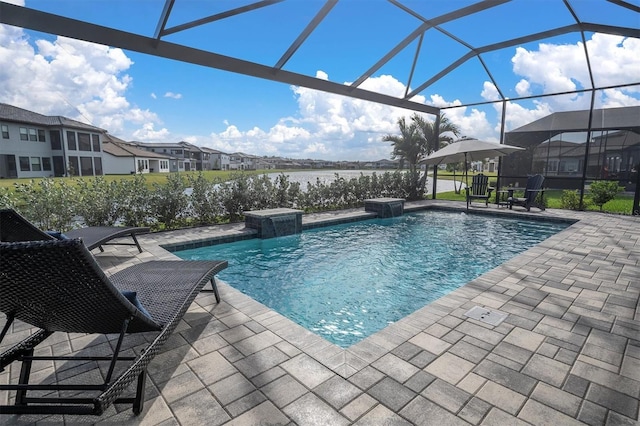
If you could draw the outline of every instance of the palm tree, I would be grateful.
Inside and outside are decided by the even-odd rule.
[[[459,135],[460,131],[459,127],[450,121],[448,117],[443,113],[440,117],[440,122],[438,128],[435,121],[428,121],[422,116],[414,113],[411,119],[418,129],[421,139],[422,150],[421,154],[424,158],[435,151],[449,144]],[[420,180],[418,187],[418,193],[424,194],[427,178],[427,169]]]
[[[402,168],[405,162],[408,164],[411,184],[409,190],[408,199],[413,200],[421,199],[424,194],[427,178],[427,169],[421,178],[418,166],[419,161],[436,150],[436,141],[442,147],[451,142],[460,132],[459,128],[454,124],[443,114],[440,120],[440,126],[436,129],[436,124],[415,113],[411,118],[411,123],[407,124],[405,117],[398,119],[399,135],[385,135],[382,140],[393,143],[392,159],[400,159],[400,168]]]
[[[422,154],[422,137],[414,121],[408,125],[404,116],[398,120],[398,126],[400,131],[400,135],[395,135],[387,134],[381,139],[386,142],[391,142],[393,146],[392,159],[399,159],[400,163],[399,167],[403,169],[405,162],[408,164],[411,184],[408,190],[408,199],[413,200],[418,199],[418,194],[417,190],[419,181],[417,166]]]

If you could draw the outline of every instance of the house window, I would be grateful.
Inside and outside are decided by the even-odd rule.
[[[68,174],[71,176],[78,176],[79,174],[79,164],[78,157],[74,156],[73,157],[69,157],[68,170]]]
[[[168,160],[160,160],[160,168],[161,170],[165,170],[169,168],[169,164]]]
[[[78,147],[80,151],[91,151],[92,147],[91,144],[91,139],[90,134],[86,133],[79,133],[77,134],[78,138]]]
[[[7,139],[9,139],[9,130],[7,125],[1,125],[0,128],[2,134],[2,138]]]
[[[38,139],[36,129],[30,128],[29,131],[29,140],[32,141],[37,141]]]
[[[48,157],[43,157],[42,160],[42,170],[45,171],[51,171],[51,159]]]
[[[45,133],[45,131],[40,129],[37,130],[38,137],[38,141],[42,142],[46,142]]]
[[[91,157],[80,157],[81,169],[82,176],[91,176],[94,174],[93,171],[93,158]]]
[[[100,139],[99,135],[95,134],[91,134],[93,149],[94,152],[99,152],[101,151],[100,144]]]
[[[62,149],[62,145],[60,132],[56,130],[51,130],[50,133],[51,146],[52,150],[60,150]]]
[[[96,176],[99,175],[103,175],[102,162],[100,157],[94,157],[94,167]]]
[[[29,139],[28,135],[28,131],[27,128],[22,127],[19,129],[20,135],[20,140],[25,140],[25,141]]]
[[[69,131],[67,131],[67,141],[68,149],[73,151],[77,150],[76,139],[76,137],[75,132]]]
[[[30,162],[29,157],[21,157],[23,156],[19,157],[20,169],[22,171],[30,171]]]
[[[40,157],[31,157],[31,171],[40,171],[42,170],[41,165],[41,161]]]

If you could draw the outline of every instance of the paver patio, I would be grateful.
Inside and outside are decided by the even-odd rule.
[[[337,347],[222,282],[218,284],[223,302],[217,305],[211,293],[201,293],[162,352],[150,364],[144,413],[135,418],[128,406],[113,406],[101,417],[67,416],[0,416],[0,424],[35,424],[74,423],[169,425],[173,424],[240,425],[288,424],[307,425],[478,425],[567,425],[576,424],[637,425],[640,395],[640,218],[596,213],[549,210],[529,214],[539,218],[573,218],[577,223],[491,271],[346,350]],[[145,252],[115,246],[105,248],[105,253],[93,252],[107,273],[154,258],[176,258],[162,247],[218,237],[227,238],[252,232],[237,224],[150,234],[138,237]],[[104,337],[54,334],[44,352],[71,352],[106,344]],[[475,305],[509,314],[502,324],[493,326],[463,315]],[[305,226],[338,219],[345,221],[364,215],[363,209],[304,216]],[[407,208],[438,207],[460,209],[461,203],[427,201],[407,204]],[[8,335],[6,345],[24,337],[30,328],[16,323]],[[18,369],[15,365],[0,373],[0,383],[17,381]],[[60,376],[91,374],[90,368],[57,368]],[[479,208],[474,211],[522,215],[526,212]],[[33,375],[47,378],[54,370],[47,365]],[[0,391],[0,403],[7,403],[12,397]],[[138,341],[129,348],[135,351],[143,342]]]

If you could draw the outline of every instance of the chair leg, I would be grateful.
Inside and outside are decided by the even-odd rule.
[[[203,292],[213,292],[215,296],[217,304],[218,303],[220,303],[220,297],[218,289],[216,284],[215,277],[216,276],[212,277],[210,282],[211,286],[211,290],[209,290],[204,288],[200,291]]]
[[[28,384],[32,365],[32,361],[31,357],[33,356],[34,350],[32,349],[24,352],[27,359],[23,359],[20,372],[19,379],[19,384],[24,385]],[[23,406],[26,405],[25,399],[27,390],[25,389],[18,389],[16,393],[15,405]]]
[[[146,370],[143,370],[138,377],[136,395],[133,405],[133,414],[138,415],[143,411],[144,407],[144,397],[146,381]]]
[[[140,253],[144,252],[143,251],[137,239],[135,234],[131,234],[131,236]]]
[[[214,293],[216,300],[217,303],[220,303],[220,298],[217,286],[215,279],[215,276],[211,277],[211,282],[212,290]]]

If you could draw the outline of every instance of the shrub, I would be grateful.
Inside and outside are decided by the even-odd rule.
[[[613,200],[616,196],[622,189],[616,181],[594,181],[590,186],[590,197],[593,203],[599,207],[600,211],[604,210],[603,209],[603,205],[609,201]]]
[[[135,174],[133,180],[120,180],[120,191],[122,199],[122,219],[127,226],[145,226],[149,221],[150,217],[150,192],[146,185],[146,182],[143,174]]]
[[[232,176],[230,181],[225,182],[220,185],[219,191],[221,203],[230,221],[233,222],[239,221],[243,216],[244,211],[250,210],[252,205],[251,195],[249,193],[250,185],[249,176],[244,173],[237,173]]]
[[[5,209],[16,209],[17,201],[15,195],[7,188],[2,187],[0,190],[0,208]]]
[[[152,214],[159,224],[164,224],[166,229],[173,229],[177,227],[184,221],[189,204],[189,200],[188,196],[185,192],[186,186],[180,174],[167,174],[167,184],[153,184],[154,190],[151,196],[150,203]]]
[[[191,215],[195,223],[203,225],[215,223],[217,216],[222,215],[222,206],[220,203],[220,197],[217,188],[220,182],[208,181],[200,171],[197,176],[187,175],[192,189],[190,200]]]
[[[78,197],[77,214],[81,216],[87,226],[112,226],[120,219],[123,206],[123,201],[122,192],[119,184],[115,181],[107,182],[104,176],[97,176],[90,180],[77,179]]]
[[[43,178],[36,183],[34,180],[30,180],[28,184],[16,184],[16,193],[21,198],[20,203],[20,211],[24,216],[42,229],[47,230],[54,230],[62,232],[66,231],[72,228],[73,221],[76,214],[77,200],[77,190],[65,180],[56,180],[49,178]]]
[[[576,190],[563,190],[561,197],[561,206],[563,209],[578,210],[580,207],[580,201],[578,193]]]
[[[292,183],[289,180],[289,176],[282,173],[276,177],[274,185],[274,195],[275,207],[293,208],[299,206],[301,194],[300,185],[298,182]]]

